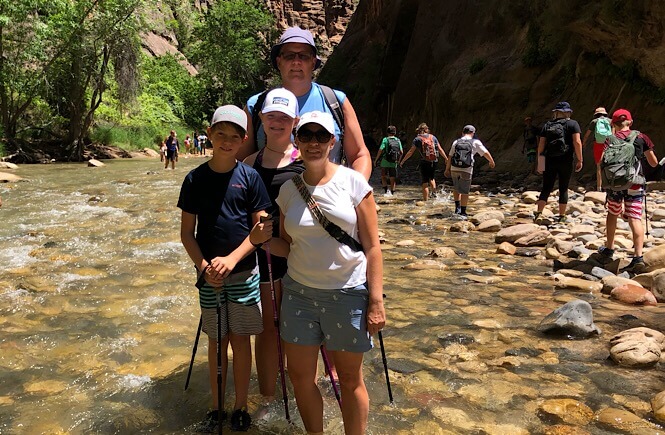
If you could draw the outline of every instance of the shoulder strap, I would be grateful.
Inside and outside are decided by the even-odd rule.
[[[259,95],[255,104],[252,109],[251,118],[252,116],[252,123],[254,138],[254,145],[258,150],[258,141],[257,134],[259,130],[260,124],[260,119],[259,114],[267,96],[268,90],[266,90]]]
[[[333,89],[327,86],[318,84],[323,94],[326,104],[331,111],[334,119],[337,124],[340,131],[339,139],[340,143],[340,161],[343,165],[346,161],[346,158],[343,145],[343,139],[345,130],[343,109],[342,108],[336,94]]]
[[[307,205],[311,213],[322,226],[327,231],[331,237],[335,238],[339,242],[348,246],[356,252],[364,251],[362,245],[341,228],[332,222],[325,216],[320,208],[307,189],[300,174],[292,176],[292,179],[302,198]]]

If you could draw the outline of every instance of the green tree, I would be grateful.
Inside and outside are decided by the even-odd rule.
[[[196,30],[199,40],[190,46],[191,60],[200,69],[198,80],[202,80],[206,89],[201,97],[202,109],[205,113],[212,113],[216,105],[223,103],[231,103],[242,104],[248,89],[255,89],[269,70],[267,59],[269,35],[274,20],[263,3],[257,0],[219,0],[204,15],[204,19]]]

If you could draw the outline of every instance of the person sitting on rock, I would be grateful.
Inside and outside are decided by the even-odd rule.
[[[628,221],[632,234],[634,255],[629,265],[621,270],[639,274],[645,267],[642,254],[644,239],[644,229],[642,223],[642,204],[646,194],[644,184],[634,184],[626,190],[613,190],[606,187],[607,197],[606,240],[606,245],[599,249],[600,254],[610,260],[614,254],[614,241],[618,218],[623,213],[623,218]],[[658,160],[654,152],[654,144],[648,136],[640,132],[634,140],[635,155],[641,163],[645,158],[651,167],[658,166]],[[631,113],[625,109],[619,109],[613,113],[611,122],[614,130],[614,134],[618,139],[627,140],[631,133],[631,128],[633,121]]]

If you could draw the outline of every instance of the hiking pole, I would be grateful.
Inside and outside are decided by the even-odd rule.
[[[649,229],[649,219],[647,205],[647,186],[645,183],[644,188],[644,202],[645,212],[646,230],[646,234],[647,238],[650,234]]]
[[[269,245],[264,245],[266,254],[271,293],[271,297],[273,312],[273,319],[276,331],[276,335],[278,351],[279,365],[284,406],[286,419],[288,423],[291,423],[288,405],[288,400],[283,357],[280,332],[279,322],[274,284],[272,271],[271,256]]]
[[[188,388],[193,368],[195,357],[202,328],[202,314],[200,318],[195,340],[194,344],[191,358],[188,372],[184,389],[186,391]],[[200,290],[205,283],[205,268],[199,276],[196,283],[195,282],[195,287]]]
[[[383,338],[382,331],[379,329],[378,334],[382,358],[382,359],[386,381],[389,397],[390,403],[392,404],[394,403],[391,386],[390,382],[386,356]],[[383,297],[385,300],[386,296],[384,293]]]
[[[221,305],[220,298],[221,288],[216,288],[216,303],[217,325],[217,388],[218,410],[218,433],[222,435],[222,357],[222,348],[221,325]],[[228,321],[228,300],[227,302],[227,323]]]
[[[389,396],[390,404],[394,403],[391,386],[390,382],[388,369],[386,356],[383,338],[381,329],[378,333],[383,364],[386,381]]]
[[[341,411],[342,403],[340,394],[331,370],[329,360],[327,354],[323,345],[321,345],[320,348],[321,355],[324,363],[324,367],[326,372],[329,376],[332,386],[335,397],[338,403]]]

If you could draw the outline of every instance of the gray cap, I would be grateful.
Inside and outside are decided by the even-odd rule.
[[[247,129],[247,116],[245,112],[237,106],[231,105],[226,105],[217,108],[213,115],[211,122],[211,127],[218,123],[223,121],[230,122],[237,125],[242,128],[246,133]]]
[[[465,125],[463,129],[463,132],[466,133],[474,133],[476,132],[476,128],[472,125]]]

